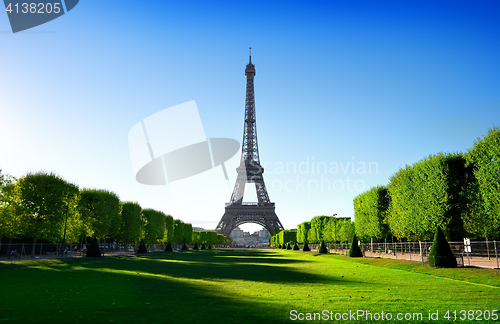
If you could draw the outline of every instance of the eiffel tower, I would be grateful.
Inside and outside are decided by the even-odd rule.
[[[245,117],[241,161],[240,165],[236,170],[238,174],[230,202],[226,203],[225,212],[222,218],[216,228],[217,232],[228,237],[235,228],[244,223],[255,223],[261,225],[271,233],[284,229],[275,212],[275,204],[271,202],[266,189],[263,177],[264,170],[260,163],[258,148],[256,122],[254,90],[254,78],[256,73],[255,66],[251,61],[251,47],[250,49],[249,63],[246,65],[245,74],[247,79],[245,109]],[[258,202],[244,203],[243,199],[246,183],[255,183]]]

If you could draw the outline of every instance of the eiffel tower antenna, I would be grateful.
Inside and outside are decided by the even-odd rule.
[[[251,61],[251,46],[250,49],[249,62],[246,66],[245,73],[247,80],[246,91],[244,129],[241,160],[240,165],[236,170],[238,174],[230,202],[226,203],[225,212],[222,218],[216,228],[217,232],[228,237],[235,228],[240,225],[246,223],[255,223],[261,225],[271,233],[284,229],[275,212],[275,204],[270,201],[265,185],[263,177],[264,170],[260,163],[258,147],[256,123],[254,88],[254,78],[256,74],[255,66]],[[246,183],[254,183],[256,189],[258,202],[243,202],[243,199]]]

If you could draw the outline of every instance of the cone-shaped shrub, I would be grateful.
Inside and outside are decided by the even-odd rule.
[[[283,243],[282,245],[282,249],[286,249],[286,244]]]
[[[101,252],[96,238],[94,237],[92,240],[90,245],[87,251],[86,252],[86,257],[101,257]]]
[[[183,242],[182,250],[184,251],[188,250],[188,248],[186,244],[184,243]]]
[[[448,243],[444,234],[439,226],[438,226],[435,233],[433,242],[431,250],[428,257],[428,261],[430,266],[435,267],[452,268],[457,267],[456,259]]]
[[[302,251],[310,251],[310,249],[307,242],[305,242],[303,247]]]
[[[137,254],[144,254],[148,253],[146,246],[143,239],[140,242],[137,252]]]
[[[193,248],[193,250],[199,250],[198,244],[195,242],[195,244]]]
[[[323,240],[321,244],[321,245],[318,251],[320,253],[328,253],[328,251],[326,246]]]
[[[295,243],[293,249],[293,250],[298,251],[296,250],[300,250],[300,249],[297,243]]]
[[[291,243],[287,243],[286,249],[289,250],[293,249],[292,248],[290,244]]]
[[[210,243],[207,245],[207,249],[212,249],[212,247]]]
[[[201,250],[206,250],[206,247],[204,243],[203,243],[201,247]]]
[[[277,248],[281,249],[281,244],[278,244]]]
[[[363,257],[363,254],[358,244],[358,242],[356,236],[357,235],[354,235],[353,240],[348,253],[349,257]]]
[[[167,242],[167,245],[165,249],[166,252],[172,252],[173,250],[170,242]]]

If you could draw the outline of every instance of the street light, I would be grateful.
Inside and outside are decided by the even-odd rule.
[[[334,237],[335,245],[337,240],[336,232],[337,222],[335,218],[334,223]],[[337,213],[334,213],[333,215],[334,219],[336,215],[337,217]]]

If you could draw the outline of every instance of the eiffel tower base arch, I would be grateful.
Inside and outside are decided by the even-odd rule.
[[[217,233],[229,237],[232,231],[238,226],[245,223],[254,223],[262,226],[272,234],[277,231],[284,229],[276,214],[274,204],[270,206],[259,206],[259,204],[253,204],[251,203],[247,204],[243,203],[242,205],[231,205],[225,207],[225,212],[222,218],[216,228]]]

